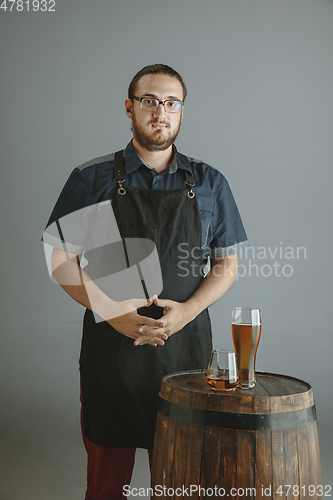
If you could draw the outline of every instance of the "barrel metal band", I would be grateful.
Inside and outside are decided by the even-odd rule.
[[[193,424],[197,424],[212,427],[219,427],[227,429],[261,431],[269,430],[273,431],[301,427],[311,424],[317,420],[315,405],[305,409],[292,412],[288,412],[271,414],[257,414],[224,412],[183,406],[166,400],[159,395],[158,406],[158,411],[169,418],[186,423]]]

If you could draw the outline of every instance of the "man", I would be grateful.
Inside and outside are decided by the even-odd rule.
[[[123,499],[123,486],[130,483],[136,447],[147,448],[151,460],[156,413],[156,402],[162,377],[168,373],[207,367],[212,345],[210,323],[207,308],[226,292],[237,276],[237,248],[247,245],[247,238],[234,200],[227,182],[221,173],[198,160],[190,159],[178,153],[174,145],[182,121],[187,90],[181,76],[169,66],[159,64],[144,67],[132,80],[125,104],[126,115],[132,120],[133,139],[123,152],[98,158],[74,170],[60,195],[43,236],[44,241],[54,247],[52,258],[53,275],[69,295],[86,308],[80,362],[83,437],[88,454],[88,483],[86,500]],[[158,296],[146,294],[147,301],[133,297],[120,301],[115,300],[99,287],[95,272],[89,273],[87,269],[98,269],[98,260],[108,254],[75,243],[73,234],[79,232],[75,223],[68,239],[62,233],[61,227],[67,215],[91,207],[102,207],[112,199],[112,208],[124,247],[131,238],[151,240],[156,245],[163,279],[163,291]],[[210,260],[211,271],[203,278],[203,267]],[[93,231],[95,224],[82,223],[86,231]],[[50,230],[56,223],[59,230],[58,239]],[[90,264],[82,271],[83,254]]]

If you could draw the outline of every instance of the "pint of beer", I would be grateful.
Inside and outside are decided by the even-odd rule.
[[[243,389],[249,389],[255,387],[256,378],[255,377],[255,366],[256,356],[261,334],[261,317],[259,309],[245,308],[234,308],[232,316],[232,338],[237,359],[239,376],[239,387]]]

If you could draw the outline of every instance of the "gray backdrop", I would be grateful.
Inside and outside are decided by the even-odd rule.
[[[0,500],[82,499],[85,483],[85,456],[79,429],[79,358],[82,309],[48,278],[40,236],[54,203],[71,170],[78,164],[125,146],[131,135],[123,104],[131,77],[144,65],[161,61],[175,67],[183,76],[189,91],[182,128],[177,143],[180,151],[210,163],[225,174],[235,195],[254,253],[242,256],[239,279],[222,299],[211,308],[215,347],[231,347],[230,321],[232,308],[237,305],[258,306],[262,311],[263,328],[256,369],[291,375],[312,383],[316,400],[324,485],[332,483],[332,372],[332,282],[331,247],[333,127],[333,1],[329,0],[173,0],[167,2],[148,0],[56,0],[55,12],[24,12],[0,10],[1,53],[1,101],[2,235],[2,319],[0,360],[1,380],[1,423]],[[132,485],[148,486],[148,468],[145,453],[139,452]]]

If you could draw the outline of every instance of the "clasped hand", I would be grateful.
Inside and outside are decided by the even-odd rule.
[[[139,346],[147,344],[154,346],[158,345],[163,346],[165,342],[169,337],[183,328],[189,321],[186,314],[186,303],[180,303],[172,300],[160,299],[155,296],[147,301],[145,308],[154,302],[156,305],[163,308],[163,314],[161,318],[156,320],[155,319],[139,315],[135,310],[112,319],[108,321],[117,331],[130,338],[135,339],[134,345]]]

